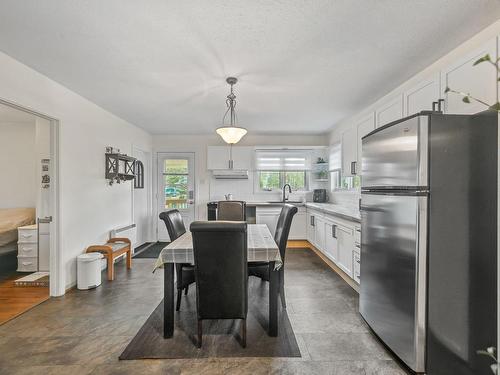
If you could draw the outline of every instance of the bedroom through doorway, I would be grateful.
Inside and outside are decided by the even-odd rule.
[[[50,294],[50,267],[51,227],[52,215],[51,211],[52,187],[51,139],[52,126],[50,120],[22,110],[0,103],[0,173],[1,177],[0,192],[0,324],[4,323],[48,299]]]

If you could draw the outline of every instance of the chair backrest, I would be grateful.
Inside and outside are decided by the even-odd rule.
[[[284,262],[287,243],[293,217],[298,211],[298,207],[288,204],[284,204],[282,209],[277,223],[276,230],[274,235],[274,239],[279,248],[281,257],[283,262]]]
[[[230,221],[246,221],[246,201],[219,201],[217,207],[217,220]]]
[[[182,217],[180,213],[177,209],[166,211],[159,214],[159,218],[164,221],[171,241],[173,241],[179,237],[186,232],[186,231]]]
[[[194,255],[197,301],[197,309],[198,319],[246,319],[248,301],[247,232],[247,226],[246,222],[222,221],[196,221],[191,224],[190,229],[192,233]]]

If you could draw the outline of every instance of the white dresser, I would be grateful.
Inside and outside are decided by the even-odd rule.
[[[18,227],[18,272],[36,272],[38,269],[38,232],[37,225],[33,224],[28,226]]]

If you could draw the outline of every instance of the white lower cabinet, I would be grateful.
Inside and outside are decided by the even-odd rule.
[[[330,259],[336,263],[338,262],[338,250],[337,235],[336,233],[337,227],[335,223],[330,221],[326,221],[325,224],[325,253]]]
[[[360,227],[358,223],[336,217],[327,213],[322,213],[308,208],[306,216],[307,220],[307,240],[337,265],[341,270],[358,283],[360,282],[360,250],[359,246],[360,238]]]
[[[325,251],[325,222],[323,216],[317,215],[315,217],[314,229],[315,231],[315,246],[321,251]]]
[[[307,218],[306,211],[305,207],[299,207],[297,214],[293,217],[292,224],[290,229],[289,238],[291,240],[303,240],[307,238]]]
[[[352,273],[353,269],[353,260],[354,240],[354,236],[353,229],[346,227],[342,225],[338,225],[336,230],[337,234],[338,254],[338,260],[337,264],[345,273],[351,277],[354,275]]]
[[[274,235],[279,217],[281,212],[281,207],[277,206],[269,207],[266,206],[262,207],[258,206],[256,209],[256,224],[266,224],[268,228],[272,235]]]
[[[315,235],[315,231],[314,224],[315,216],[314,211],[307,210],[306,216],[307,232],[306,230],[307,237],[306,237],[309,243],[310,243],[314,246],[316,246]]]

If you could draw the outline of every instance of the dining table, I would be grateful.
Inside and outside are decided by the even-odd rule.
[[[270,262],[269,299],[269,320],[268,335],[274,337],[278,336],[278,315],[279,273],[283,263],[280,254],[279,249],[275,241],[266,224],[248,224],[247,229],[247,256],[248,262]],[[164,268],[164,294],[163,305],[164,309],[163,318],[164,323],[163,332],[164,338],[171,338],[174,333],[174,263],[187,263],[194,264],[194,255],[192,235],[189,230],[161,250],[153,269]]]

